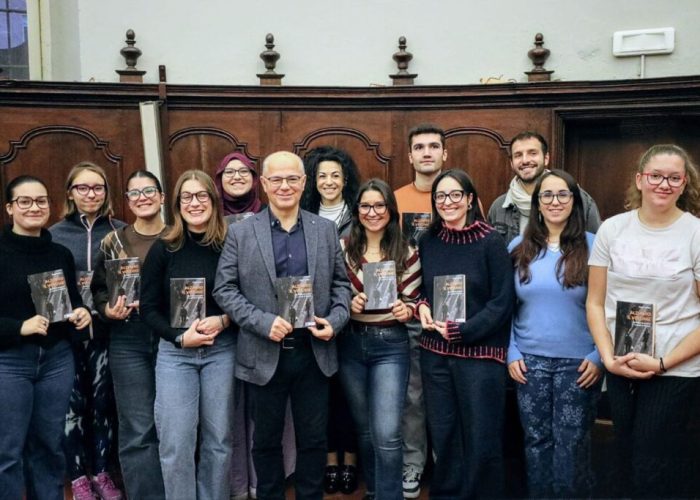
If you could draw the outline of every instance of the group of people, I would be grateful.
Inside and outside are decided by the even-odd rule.
[[[602,222],[594,201],[565,170],[550,169],[546,139],[534,132],[519,133],[510,142],[510,163],[515,177],[485,215],[475,184],[463,169],[443,169],[447,156],[444,131],[426,123],[410,130],[408,158],[416,173],[413,182],[395,191],[380,178],[361,182],[357,167],[348,153],[328,145],[311,150],[302,158],[284,150],[265,157],[259,172],[251,159],[238,152],[225,156],[212,176],[200,170],[185,171],[167,195],[173,222],[166,227],[160,212],[167,198],[157,177],[145,170],[132,173],[123,192],[135,221],[128,225],[112,217],[111,188],[103,168],[85,161],[72,168],[65,186],[65,218],[47,230],[51,202],[46,185],[38,178],[22,175],[8,183],[4,200],[13,222],[0,233],[0,399],[0,498],[62,499],[65,476],[71,480],[74,498],[116,500],[123,496],[110,477],[110,444],[117,424],[119,462],[127,498],[179,499],[284,498],[286,477],[293,471],[296,497],[304,500],[357,489],[359,467],[368,499],[416,498],[432,442],[431,498],[503,497],[506,493],[503,452],[507,386],[514,384],[524,437],[528,493],[532,497],[578,497],[592,494],[591,435],[604,374],[613,420],[622,496],[685,496],[698,460],[688,449],[686,434],[700,382],[700,175],[685,151],[676,145],[654,145],[640,159],[626,196],[626,212]],[[614,354],[617,301],[655,304],[654,353]],[[73,312],[52,322],[38,311],[26,276],[61,270]],[[311,327],[283,314],[279,282],[288,277],[308,277],[313,308]],[[109,295],[107,262],[136,257],[140,263],[140,297],[133,301]],[[204,280],[203,305],[185,328],[173,322],[174,282]],[[370,308],[367,268],[378,263],[392,263],[397,295],[385,308]],[[436,283],[463,276],[462,313],[445,317]],[[411,223],[419,214],[431,220],[416,239]],[[91,294],[80,294],[78,282],[88,272]]]

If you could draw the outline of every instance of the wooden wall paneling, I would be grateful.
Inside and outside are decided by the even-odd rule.
[[[684,107],[680,109],[650,107],[611,110],[607,108],[582,110],[561,110],[556,113],[559,136],[563,138],[563,156],[566,160],[565,167],[595,199],[603,219],[624,211],[625,192],[632,180],[640,157],[651,145],[663,143],[675,143],[686,149],[693,158],[700,158],[700,144],[697,140],[700,135],[700,107]]]

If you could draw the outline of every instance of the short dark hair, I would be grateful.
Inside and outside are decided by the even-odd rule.
[[[424,134],[438,134],[443,148],[445,147],[445,134],[444,130],[440,128],[433,124],[427,123],[423,123],[425,124],[420,124],[410,129],[408,135],[408,142],[409,150],[412,146],[412,140],[414,136]]]
[[[5,189],[5,199],[6,203],[10,203],[14,196],[14,190],[21,185],[29,183],[38,183],[44,187],[48,194],[48,189],[45,183],[40,179],[34,176],[30,175],[21,175],[11,180],[7,185]]]
[[[543,154],[545,156],[548,152],[548,146],[547,142],[544,137],[540,134],[536,132],[532,131],[523,131],[514,136],[511,140],[508,149],[508,153],[510,158],[512,158],[512,147],[515,142],[534,138],[540,142]]]
[[[127,190],[130,181],[135,178],[147,178],[153,180],[157,189],[158,189],[159,193],[163,193],[162,187],[160,182],[156,175],[149,171],[145,170],[138,170],[131,173],[127,179],[126,185]]]

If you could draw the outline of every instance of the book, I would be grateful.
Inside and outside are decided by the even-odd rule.
[[[402,229],[404,234],[408,240],[410,245],[417,246],[419,239],[428,228],[431,222],[431,213],[411,213],[407,212],[402,214]]]
[[[464,274],[458,274],[452,275],[435,276],[433,286],[433,320],[443,322],[450,321],[460,323],[466,322],[466,278]]]
[[[106,260],[105,262],[107,287],[110,307],[114,307],[119,297],[123,295],[127,297],[125,303],[127,307],[137,305],[140,297],[140,259],[136,257]]]
[[[172,328],[188,328],[197,319],[204,319],[206,311],[206,278],[170,278],[170,324]]]
[[[301,328],[311,326],[315,326],[312,281],[310,276],[300,276],[296,277],[287,277],[277,278],[275,286],[277,295],[278,307],[278,314],[287,321],[295,328]]]
[[[615,331],[614,354],[620,356],[633,352],[647,354],[654,357],[655,345],[655,330],[656,312],[654,304],[633,302],[618,301],[616,305]]]
[[[94,271],[76,271],[77,284],[81,297],[84,306],[93,313],[95,313],[93,296],[90,287]]]
[[[72,315],[73,310],[67,288],[64,274],[62,269],[28,275],[27,278],[31,291],[31,295],[37,314],[46,317],[50,323],[63,321]]]
[[[394,261],[384,261],[386,262],[367,263],[362,266],[363,273],[364,291],[368,299],[365,305],[365,311],[390,309],[397,298],[396,268]]]

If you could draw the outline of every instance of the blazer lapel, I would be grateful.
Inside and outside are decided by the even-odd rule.
[[[315,276],[317,256],[318,234],[318,228],[315,222],[306,211],[302,210],[301,213],[305,239],[307,256],[307,263],[309,275]]]
[[[274,259],[274,253],[272,244],[270,220],[268,210],[265,210],[255,215],[254,230],[263,259],[264,263],[269,275],[271,282],[274,284],[276,280],[276,271]]]

